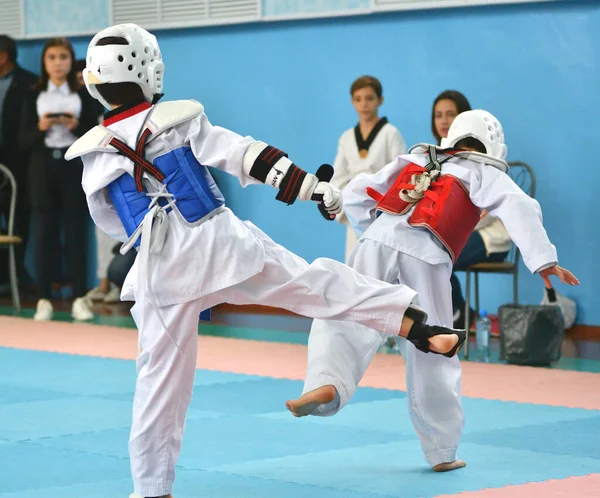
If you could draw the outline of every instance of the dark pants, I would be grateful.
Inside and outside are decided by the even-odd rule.
[[[503,262],[506,258],[509,252],[495,253],[487,255],[484,243],[481,235],[477,232],[473,232],[463,250],[460,254],[453,268],[454,271],[464,271],[473,264],[489,262]],[[465,305],[465,300],[463,296],[459,280],[453,272],[451,278],[452,293],[453,311],[455,312],[460,309],[463,309]]]
[[[121,255],[118,251],[109,264],[107,271],[107,276],[110,282],[120,288],[122,288],[127,275],[134,263],[137,253],[135,249],[132,249],[124,255]]]
[[[52,150],[48,149],[46,164],[48,181],[44,193],[48,202],[45,207],[35,208],[35,248],[36,278],[38,299],[51,299],[52,281],[56,274],[56,269],[61,267],[62,262],[61,237],[61,219],[65,237],[66,263],[69,280],[72,284],[73,299],[86,295],[87,269],[88,210],[81,184],[81,163],[77,160],[67,162],[63,158],[64,150],[54,156]]]

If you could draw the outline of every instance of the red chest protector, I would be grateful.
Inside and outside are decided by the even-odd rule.
[[[480,219],[480,209],[472,203],[466,189],[460,180],[451,175],[439,175],[424,193],[424,197],[414,202],[405,201],[400,196],[401,191],[415,190],[415,184],[411,182],[413,175],[421,175],[427,172],[441,171],[441,164],[452,156],[438,162],[435,147],[430,147],[431,162],[426,168],[412,163],[406,166],[388,191],[383,195],[371,188],[367,187],[367,194],[378,202],[376,209],[386,213],[399,215],[407,213],[414,205],[415,208],[408,220],[410,226],[426,228],[438,238],[450,253],[453,262],[455,262]]]

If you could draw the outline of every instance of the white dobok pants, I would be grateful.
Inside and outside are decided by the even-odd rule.
[[[358,237],[354,229],[350,225],[346,225],[346,234],[345,257],[345,261],[347,264],[358,242]]]
[[[460,397],[461,383],[461,367],[457,357],[447,358],[441,355],[423,353],[407,341],[400,339],[403,343],[403,350],[406,362],[407,397],[410,417],[421,443],[426,460],[431,466],[455,460],[464,420]],[[330,320],[314,320],[309,338],[307,375],[303,392],[309,392],[323,385],[334,385],[338,394],[335,400],[318,408],[312,415],[327,416],[335,414],[348,403],[371,361],[386,337],[362,324]],[[349,261],[350,266],[365,275],[396,284],[404,284],[418,292],[417,304],[428,314],[427,324],[449,326],[453,324],[450,279],[452,264],[432,265],[368,239],[362,239]]]

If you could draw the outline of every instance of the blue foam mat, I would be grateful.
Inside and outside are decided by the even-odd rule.
[[[405,392],[360,388],[351,403],[336,417],[295,419],[284,409],[284,401],[299,394],[302,382],[227,373],[198,371],[174,491],[175,498],[207,497],[314,497],[325,498],[426,497],[593,473],[600,471],[600,445],[596,444],[600,428],[600,411],[464,398],[463,403],[468,420],[459,455],[467,460],[468,467],[448,474],[435,474],[427,467],[406,412]],[[108,498],[127,497],[131,490],[127,446],[135,372],[134,362],[15,350],[0,348],[0,459],[4,479],[0,491],[0,498]]]

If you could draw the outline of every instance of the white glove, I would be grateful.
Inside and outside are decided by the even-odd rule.
[[[317,201],[321,201],[328,214],[335,215],[341,213],[343,210],[343,200],[342,193],[339,189],[327,182],[319,182],[313,192],[311,198]]]

